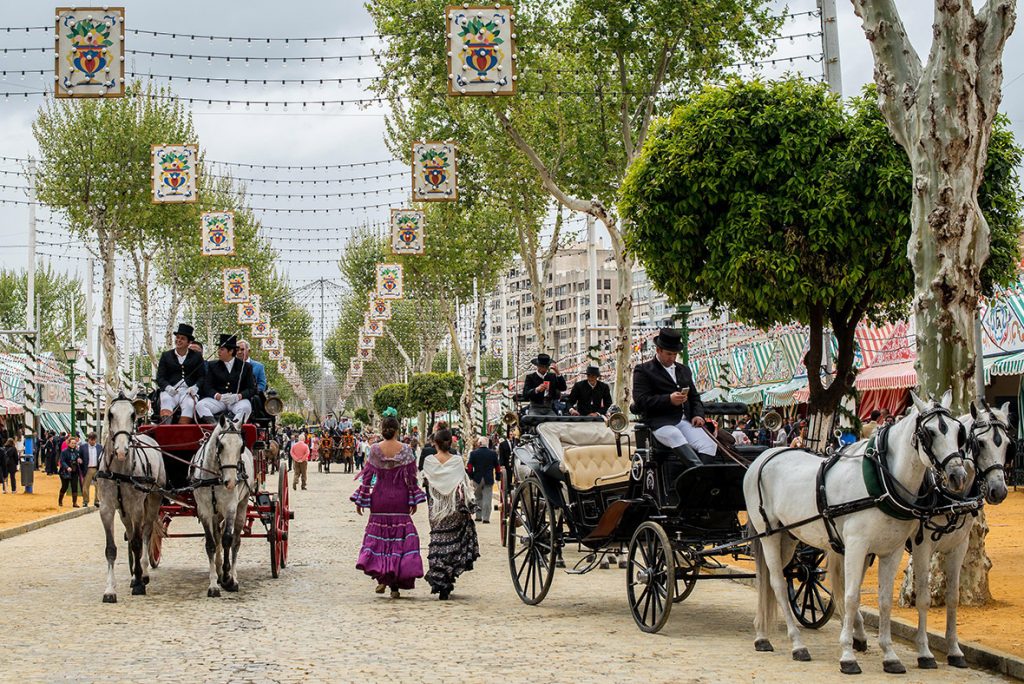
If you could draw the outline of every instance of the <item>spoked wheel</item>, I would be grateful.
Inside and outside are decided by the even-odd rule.
[[[675,581],[674,594],[672,600],[673,603],[679,603],[686,599],[690,594],[695,586],[700,569],[699,565],[690,560],[684,550],[674,550],[675,572]]]
[[[161,531],[154,529],[150,539],[149,558],[150,568],[158,568],[162,558],[162,544],[170,523],[170,517],[165,517],[157,523]]]
[[[510,572],[517,593],[523,602],[529,605],[539,604],[548,592],[554,575],[556,548],[555,515],[537,480],[529,479],[519,485],[512,494],[506,541]]]
[[[783,569],[787,583],[789,602],[794,615],[803,626],[813,629],[818,629],[825,625],[834,613],[835,606],[832,593],[824,584],[826,570],[823,566],[825,559],[824,551],[800,543],[789,564]]]
[[[675,553],[662,526],[656,522],[645,521],[636,530],[629,544],[627,573],[627,596],[633,618],[643,632],[656,633],[663,627],[670,613],[676,586],[675,563]]]
[[[280,560],[276,530],[276,522],[278,506],[276,501],[272,501],[270,505],[271,507],[271,519],[275,521],[274,526],[268,529],[267,536],[270,549],[270,559],[272,578],[278,579],[280,570]]]
[[[288,476],[287,463],[283,458],[279,467],[278,488],[278,495],[276,503],[273,527],[271,531],[276,537],[276,546],[279,568],[285,568],[287,564],[288,546],[288,533],[290,518]]]
[[[509,510],[509,485],[508,468],[502,468],[499,486],[499,493],[501,510],[500,511],[500,530],[501,542],[503,546],[507,545],[507,533],[508,527],[507,523]]]

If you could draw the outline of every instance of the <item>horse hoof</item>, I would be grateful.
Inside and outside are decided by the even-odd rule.
[[[213,598],[219,598],[221,594],[219,589],[215,588],[209,588],[207,594],[208,597]]]
[[[883,671],[890,674],[906,674],[906,667],[898,660],[891,661],[883,661]]]
[[[239,590],[239,586],[237,582],[231,581],[223,587],[226,591],[231,592],[236,592]]]
[[[147,585],[150,583],[150,577],[148,576],[144,576],[143,578],[143,582],[146,586]]]
[[[137,583],[132,589],[132,595],[146,595],[146,590],[145,585],[141,583]]]
[[[117,603],[117,599],[116,594],[104,594],[102,601],[104,603]]]
[[[856,661],[840,661],[840,669],[841,673],[849,675],[856,675],[862,672],[860,667]]]
[[[853,647],[855,651],[860,652],[866,652],[868,648],[868,644],[866,639],[853,638]]]
[[[565,561],[561,559],[557,559],[555,565],[556,568],[565,568],[566,566]]]
[[[918,657],[917,661],[919,669],[937,669],[937,663],[935,657]]]
[[[130,581],[129,587],[134,589],[137,583],[133,576],[133,578]]]
[[[811,661],[811,657],[807,648],[800,648],[792,651],[792,656],[793,660],[801,662],[806,662]]]
[[[959,668],[967,668],[968,666],[966,659],[963,655],[950,655],[946,657],[948,665]]]
[[[755,651],[762,652],[773,652],[774,649],[770,641],[766,638],[761,638],[754,641]]]
[[[620,560],[618,563],[618,568],[621,569],[627,569],[628,567],[628,561],[624,560]]]
[[[600,563],[599,568],[605,570],[610,569],[610,564],[607,562],[604,562]]]

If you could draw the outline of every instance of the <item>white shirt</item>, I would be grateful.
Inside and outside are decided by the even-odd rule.
[[[97,445],[91,444],[87,444],[88,458],[88,468],[94,468],[98,467],[98,462]]]
[[[234,363],[236,359],[235,358],[231,358],[231,359],[225,362],[224,363],[229,374],[232,372],[233,366]]]
[[[732,432],[736,444],[741,445],[745,445],[750,444],[750,439],[742,430],[738,429]]]
[[[183,365],[187,356],[187,350],[185,354],[178,354],[175,350],[175,355],[178,361],[179,365]]]
[[[668,366],[661,365],[659,361],[659,365],[669,374],[673,381],[677,383],[675,364]]]

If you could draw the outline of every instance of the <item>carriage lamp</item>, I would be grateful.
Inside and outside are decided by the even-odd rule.
[[[70,435],[77,436],[75,408],[75,377],[74,364],[78,357],[79,351],[77,347],[70,345],[64,348],[64,355],[69,367],[68,371],[68,375],[70,390]]]

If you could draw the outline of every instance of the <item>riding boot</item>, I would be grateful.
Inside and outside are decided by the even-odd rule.
[[[673,454],[689,468],[703,465],[702,461],[698,455],[689,444],[683,444],[672,449]]]

